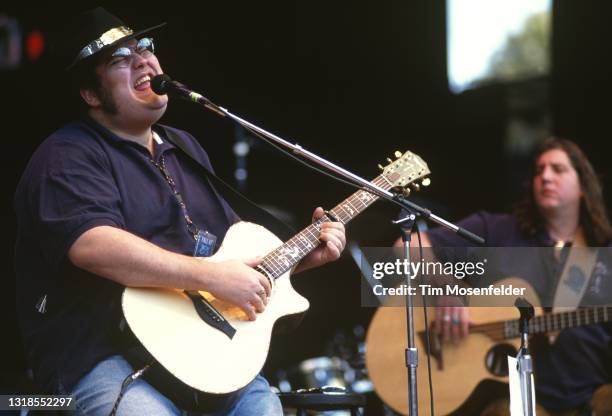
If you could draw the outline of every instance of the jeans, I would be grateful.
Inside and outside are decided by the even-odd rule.
[[[95,367],[78,382],[71,393],[75,398],[77,410],[75,415],[84,416],[109,416],[125,378],[135,371],[132,367],[121,355],[115,355],[99,362]],[[147,415],[166,416],[191,415],[195,414],[204,415],[204,413],[188,413],[180,409],[176,405],[143,379],[139,378],[130,384],[125,391],[117,410],[116,416]],[[212,416],[243,416],[247,415],[268,416],[279,416],[283,414],[282,407],[278,398],[270,389],[268,382],[261,376],[257,376],[251,383],[237,393],[237,399],[233,401],[229,408],[206,414]]]

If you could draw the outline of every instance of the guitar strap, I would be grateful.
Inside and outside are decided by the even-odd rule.
[[[597,259],[597,249],[587,246],[581,227],[576,232],[573,243],[561,274],[558,280],[553,303],[554,307],[552,312],[560,312],[574,309],[578,307],[589,285],[594,267]]]
[[[247,198],[241,193],[221,179],[199,161],[193,154],[183,139],[177,134],[171,130],[161,125],[157,125],[163,129],[167,140],[176,146],[196,164],[206,176],[213,190],[221,195],[238,214],[241,218],[260,225],[264,226],[283,241],[287,240],[296,234],[293,229],[266,210],[253,202]]]

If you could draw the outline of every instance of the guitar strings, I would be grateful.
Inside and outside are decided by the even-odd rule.
[[[529,327],[529,332],[532,333],[555,331],[570,327],[606,321],[609,312],[611,311],[612,307],[608,306],[595,306],[597,307],[581,308],[574,311],[560,312],[553,315],[549,314],[535,317]],[[518,320],[507,320],[475,325],[469,328],[471,333],[478,333],[486,335],[495,340],[500,340],[519,337]]]
[[[272,271],[272,277],[275,279],[281,276],[294,265],[309,253],[311,247],[319,242],[318,236],[313,232],[313,228],[319,230],[318,226],[322,223],[332,221],[328,216],[324,216],[308,226],[281,246],[265,256],[262,262],[262,266],[267,270]],[[360,190],[347,198],[331,210],[331,214],[337,217],[345,224],[368,207],[379,198],[378,196],[368,193],[372,197],[365,200],[359,197],[366,191]],[[297,251],[299,255],[294,257],[291,262],[281,251],[288,245],[293,246]],[[372,181],[372,183],[384,189],[388,189],[391,187],[381,174]],[[342,206],[346,204],[356,209],[356,212],[354,216]],[[306,239],[312,246],[304,246],[303,239]],[[360,210],[356,206],[359,202],[363,206]]]

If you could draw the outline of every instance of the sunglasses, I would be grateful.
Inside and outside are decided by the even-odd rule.
[[[137,54],[144,58],[149,57],[154,54],[154,47],[153,38],[141,38],[137,43],[135,47],[131,47],[123,46],[118,48],[112,53],[111,58],[110,64],[114,65],[122,63],[128,65],[130,61],[134,54]]]

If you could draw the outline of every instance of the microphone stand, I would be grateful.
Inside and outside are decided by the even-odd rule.
[[[181,97],[197,103],[221,116],[227,117],[246,128],[292,152],[307,159],[375,195],[399,205],[409,212],[413,224],[417,215],[425,219],[430,220],[479,245],[484,245],[484,239],[434,214],[429,210],[414,203],[405,198],[402,194],[390,192],[370,182],[295,144],[289,142],[274,134],[267,131],[232,113],[226,109],[215,104],[207,98],[186,88],[182,84],[179,88],[182,93]],[[410,416],[418,416],[417,385],[417,375],[416,370],[418,362],[418,354],[414,341],[413,305],[411,297],[407,295],[407,310],[409,347],[406,351],[406,363],[408,367],[409,379],[409,400]],[[409,259],[409,241],[405,250],[408,261]],[[410,235],[411,225],[406,235]],[[407,276],[408,284],[410,284],[410,276]]]
[[[484,239],[434,214],[429,210],[420,206],[405,198],[402,194],[392,193],[370,182],[301,147],[300,145],[291,143],[274,134],[267,131],[232,113],[226,109],[213,103],[212,101],[196,93],[191,94],[191,100],[218,114],[229,118],[249,130],[254,131],[258,134],[287,149],[299,156],[303,157],[328,170],[375,195],[400,205],[409,212],[414,212],[423,218],[430,220],[471,241],[479,245],[484,245]],[[192,96],[196,94],[197,97]]]
[[[516,298],[515,305],[519,310],[520,314],[519,323],[519,328],[521,335],[521,346],[516,358],[518,361],[518,370],[520,382],[523,416],[535,416],[535,410],[533,406],[534,401],[533,392],[533,365],[532,358],[529,351],[529,321],[535,314],[533,305],[524,298]]]
[[[411,293],[412,289],[412,278],[410,274],[410,265],[411,261],[410,248],[411,235],[416,223],[417,215],[409,210],[407,216],[392,223],[399,225],[401,231],[404,250],[404,256],[407,266],[405,277],[407,290],[405,307],[406,311],[407,341],[407,348],[405,351],[405,363],[407,370],[408,379],[409,415],[418,415],[418,399],[417,378],[418,352],[415,341],[414,332],[414,307]]]

